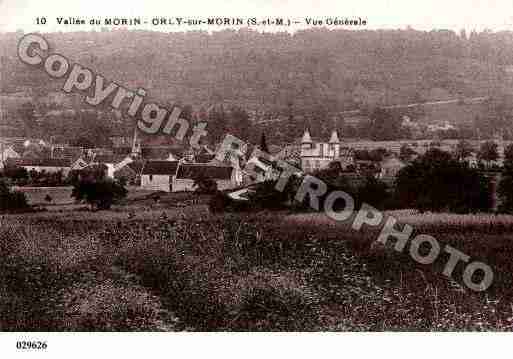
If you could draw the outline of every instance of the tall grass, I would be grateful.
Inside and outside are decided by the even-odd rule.
[[[442,262],[432,266],[417,266],[408,256],[372,246],[378,230],[352,231],[348,226],[314,214],[257,213],[244,215],[196,215],[192,212],[168,212],[168,216],[127,218],[127,213],[112,211],[100,219],[97,214],[82,217],[48,213],[0,218],[0,325],[2,330],[267,330],[511,330],[513,319],[511,303],[512,244],[509,236],[513,231],[510,217],[449,217],[457,222],[432,216],[430,221],[409,217],[419,232],[433,235],[443,244],[450,244],[474,258],[485,261],[492,266],[496,274],[494,285],[486,294],[475,294],[461,285],[461,267],[452,281],[441,275]]]

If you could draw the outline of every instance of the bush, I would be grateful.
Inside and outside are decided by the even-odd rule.
[[[77,200],[84,200],[91,205],[92,209],[109,209],[114,202],[127,196],[127,191],[123,185],[116,181],[111,179],[93,180],[88,179],[86,180],[81,180],[75,184],[71,196]]]
[[[25,194],[21,192],[16,191],[12,191],[9,187],[8,183],[4,180],[0,180],[0,211],[20,211],[27,210],[29,207]]]
[[[432,149],[399,171],[396,182],[396,195],[404,208],[416,208],[422,211],[443,211],[447,210],[460,213],[483,211],[490,210],[492,203],[492,199],[489,180],[477,170],[470,167],[466,164],[453,159],[449,153],[436,149]]]
[[[195,190],[196,193],[203,194],[210,194],[215,193],[218,189],[217,182],[214,180],[210,178],[204,176],[200,176],[194,180]]]
[[[264,268],[255,268],[246,276],[242,277],[235,285],[236,306],[230,313],[236,317],[230,324],[230,330],[259,331],[296,331],[315,330],[318,320],[318,299],[316,294],[302,281],[290,272],[274,271]]]
[[[250,201],[238,201],[233,199],[225,193],[218,191],[210,198],[208,205],[211,212],[214,213],[231,212],[235,211],[239,212],[244,211],[254,210],[255,208]]]

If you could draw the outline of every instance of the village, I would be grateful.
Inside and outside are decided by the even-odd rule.
[[[279,175],[279,171],[269,171],[256,179],[244,171],[245,164],[259,159],[233,157],[229,160],[222,162],[215,158],[216,148],[212,149],[203,144],[199,150],[178,145],[164,146],[142,146],[136,130],[132,138],[112,138],[113,144],[111,148],[85,148],[63,144],[51,144],[41,139],[0,137],[0,169],[9,170],[9,173],[16,173],[16,168],[23,168],[30,177],[17,183],[28,186],[38,186],[37,180],[30,182],[30,178],[59,175],[58,185],[62,185],[68,176],[99,166],[107,178],[120,180],[142,190],[173,192],[194,191],[195,187],[194,180],[202,175],[215,181],[219,190],[229,190],[268,180],[276,179]],[[295,142],[282,147],[274,145],[263,145],[274,160],[284,160],[299,168],[305,173],[312,173],[337,164],[341,174],[360,180],[369,175],[384,181],[392,187],[397,173],[411,161],[433,148],[456,154],[461,146],[467,146],[460,159],[473,168],[481,166],[482,170],[499,169],[503,161],[505,147],[510,144],[499,135],[490,141],[446,139],[442,140],[407,140],[393,141],[347,140],[340,136],[337,130],[332,131],[329,139],[314,139],[307,128],[302,137]],[[486,144],[492,144],[492,155],[488,160],[480,154],[481,147]],[[486,159],[487,164],[486,169],[483,163]]]

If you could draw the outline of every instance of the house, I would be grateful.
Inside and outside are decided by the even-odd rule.
[[[243,182],[246,184],[255,183],[278,179],[282,171],[275,160],[270,161],[265,158],[250,157],[246,163],[242,172],[243,178]]]
[[[91,164],[102,164],[106,166],[107,170],[107,177],[112,178],[114,178],[114,173],[117,165],[121,162],[125,161],[127,158],[127,156],[119,155],[97,155],[95,156],[94,156],[90,163]]]
[[[76,160],[81,157],[84,153],[84,148],[82,147],[77,146],[57,145],[51,145],[51,155],[49,155],[53,158],[67,158],[72,159],[72,161]]]
[[[381,170],[379,176],[382,179],[394,179],[396,178],[399,171],[406,166],[406,163],[395,157],[389,157],[381,161]]]
[[[191,163],[180,163],[177,173],[172,186],[172,192],[183,191],[194,191],[196,186],[195,183],[195,179],[203,177],[211,179],[216,182],[218,190],[224,190],[234,188],[238,186],[237,180],[235,177],[235,172],[233,167],[224,165],[220,166],[207,164]]]
[[[2,169],[6,160],[12,158],[20,158],[20,155],[16,152],[12,146],[7,147],[7,148],[0,150],[0,169]]]
[[[61,171],[63,176],[67,176],[71,168],[71,164],[69,159],[60,159],[44,158],[40,159],[36,158],[11,158],[5,161],[5,166],[21,167],[25,168],[29,172],[33,170],[39,172],[55,173]]]
[[[175,146],[153,146],[149,147],[141,147],[141,157],[147,160],[177,160],[183,157],[183,149]]]
[[[78,171],[83,169],[87,167],[89,163],[81,157],[79,158],[71,164],[70,169],[72,171]]]
[[[330,138],[328,142],[314,142],[312,139],[308,130],[306,130],[301,141],[301,149],[300,153],[301,165],[302,170],[307,173],[327,168],[332,161],[340,161],[343,167],[347,167],[350,165],[354,165],[354,150],[342,146],[336,130],[332,131]]]
[[[300,155],[301,159],[301,168],[306,172],[310,172],[328,167],[329,163],[335,160],[339,156],[340,146],[340,141],[336,132],[337,131],[333,131],[329,142],[314,142],[312,139],[308,130],[306,130],[303,135],[301,142],[301,151]]]
[[[122,166],[116,166],[114,173],[114,178],[119,180],[123,180],[127,183],[134,184],[140,183],[141,177],[141,173],[145,162],[140,160],[136,160],[129,163],[126,163]]]
[[[279,152],[273,155],[274,159],[277,160],[283,160],[295,166],[300,167],[301,159],[301,146],[298,144],[294,143],[292,144],[288,144],[283,147]]]
[[[146,161],[141,171],[141,189],[169,192],[173,190],[173,180],[178,168],[178,161],[171,161],[162,160],[158,161]]]

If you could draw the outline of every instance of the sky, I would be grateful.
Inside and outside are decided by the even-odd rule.
[[[193,16],[197,17],[214,16],[264,17],[287,16],[304,21],[304,17],[318,17],[337,16],[342,18],[361,17],[368,21],[367,29],[394,29],[410,27],[420,30],[447,29],[458,31],[461,29],[482,31],[487,28],[494,31],[507,30],[513,31],[513,0],[357,0],[350,1],[332,0],[220,0],[185,0],[181,1],[129,0],[0,0],[0,32],[22,30],[26,32],[37,31],[41,32],[87,30],[91,28],[57,25],[56,17],[82,16],[86,18],[111,16],[124,17],[140,16],[151,20],[154,16],[177,17]],[[137,28],[161,31],[183,31],[184,27],[154,27],[150,25],[142,25]],[[36,17],[47,17],[47,24],[43,26],[36,25]],[[192,29],[216,30],[221,28],[210,29],[196,27]],[[309,27],[305,24],[298,27]]]

